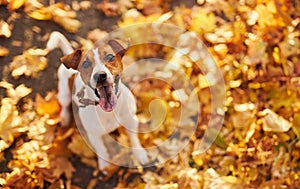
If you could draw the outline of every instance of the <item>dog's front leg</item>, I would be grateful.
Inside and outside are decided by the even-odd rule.
[[[107,161],[106,161],[109,157],[109,155],[103,141],[102,136],[96,135],[95,135],[88,133],[88,137],[90,142],[94,149],[96,154],[97,154],[98,160],[98,168],[103,171],[105,167],[107,167],[109,166],[109,162]]]
[[[147,152],[142,146],[138,137],[138,126],[139,124],[136,116],[133,116],[128,119],[124,125],[126,129],[126,131],[130,139],[132,147],[132,151],[134,155],[141,164],[146,164],[150,161],[148,157]]]
[[[71,91],[69,87],[69,78],[71,77],[72,73],[62,64],[61,64],[58,70],[58,100],[61,106],[61,110],[60,114],[61,124],[63,126],[68,126],[70,122],[71,118],[69,107],[71,103],[72,96]]]
[[[61,126],[65,126],[69,125],[71,118],[70,112],[69,111],[69,107],[71,103],[71,91],[69,88],[69,80],[73,74],[77,73],[77,71],[67,69],[62,63],[59,68],[57,73],[58,75],[58,100],[61,106],[60,119],[61,117]],[[73,50],[70,43],[69,42],[65,37],[64,35],[58,32],[54,31],[55,32],[52,32],[47,43],[46,49],[50,51],[55,50],[53,49],[58,48],[62,50],[64,55],[70,54]]]

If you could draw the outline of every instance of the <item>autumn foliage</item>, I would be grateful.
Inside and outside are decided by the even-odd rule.
[[[0,86],[7,94],[0,97],[0,185],[6,188],[80,188],[74,184],[74,173],[82,170],[76,170],[71,158],[75,156],[84,164],[94,169],[94,175],[90,176],[88,188],[93,188],[99,180],[109,182],[111,176],[118,175],[118,182],[115,188],[160,188],[177,189],[188,188],[193,189],[206,188],[300,188],[300,29],[300,2],[291,0],[223,1],[209,0],[196,3],[189,8],[183,4],[179,6],[170,6],[171,1],[153,0],[120,0],[111,2],[105,0],[93,6],[94,1],[73,1],[70,5],[61,2],[45,5],[37,0],[0,0],[0,6],[6,6],[12,14],[21,10],[32,19],[44,21],[53,21],[68,32],[76,33],[83,24],[77,19],[77,12],[95,9],[108,16],[119,16],[118,28],[122,28],[133,24],[149,22],[169,23],[195,33],[204,42],[222,73],[226,89],[224,106],[225,118],[221,130],[213,144],[205,153],[197,153],[199,142],[206,130],[212,110],[211,106],[210,85],[205,78],[203,71],[199,69],[191,59],[177,59],[179,68],[187,75],[195,87],[201,108],[197,129],[189,140],[188,145],[173,158],[162,164],[158,164],[153,168],[143,169],[132,156],[132,161],[139,169],[112,167],[106,177],[97,172],[96,155],[88,146],[78,131],[74,123],[66,128],[60,126],[58,117],[60,109],[56,95],[58,90],[49,91],[46,96],[41,96],[38,91],[35,99],[27,97],[32,91],[31,86],[12,84],[3,77]],[[146,121],[151,117],[148,107],[151,101],[159,98],[152,106],[150,111],[157,112],[163,109],[167,111],[165,119],[159,128],[153,132],[140,135],[141,143],[146,147],[158,144],[166,139],[175,130],[180,107],[176,91],[184,95],[185,91],[179,91],[158,80],[142,82],[134,91],[138,102],[138,114],[142,129],[152,124]],[[35,77],[47,67],[49,53],[43,44],[38,47],[31,47],[13,58],[11,62],[0,62],[6,65],[12,77],[16,80],[25,75],[28,80]],[[171,49],[158,46],[145,45],[143,49],[129,49],[125,63],[143,57],[159,56],[168,59],[171,55]],[[78,39],[76,45],[88,49],[99,36],[105,36],[108,32],[97,29],[90,32]],[[12,19],[6,20],[0,18],[0,38],[10,38],[14,27]],[[113,137],[119,142],[126,145],[130,144],[124,130],[119,129]],[[183,115],[184,124],[189,125],[194,115],[194,107],[190,107],[190,111]],[[8,56],[10,51],[5,44],[0,44],[0,56]],[[157,163],[165,158],[164,153],[154,152]],[[174,140],[164,152],[170,150],[181,142]],[[147,29],[134,32],[142,38]],[[150,63],[146,71],[158,72]],[[134,82],[132,77],[124,80],[127,84]],[[181,75],[172,72],[175,79]],[[123,152],[113,158],[122,158]],[[162,116],[155,113],[151,116]]]

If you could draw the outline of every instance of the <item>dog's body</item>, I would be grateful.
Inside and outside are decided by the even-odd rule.
[[[136,104],[134,96],[131,92],[120,80],[120,75],[124,69],[121,60],[126,50],[117,40],[110,40],[105,44],[87,52],[80,50],[73,50],[69,42],[63,35],[58,32],[53,32],[50,36],[47,46],[48,51],[59,47],[63,52],[65,56],[61,59],[63,64],[61,64],[58,70],[58,98],[62,108],[60,113],[62,125],[68,125],[70,121],[70,116],[69,107],[72,101],[78,106],[78,112],[79,118],[85,131],[90,143],[98,156],[98,163],[101,170],[108,165],[109,156],[103,141],[102,136],[115,130],[121,125],[125,127],[131,142],[133,153],[140,163],[145,164],[149,162],[147,154],[145,150],[141,145],[137,136],[138,128],[138,122],[136,116]],[[69,90],[69,79],[75,74],[73,93]]]

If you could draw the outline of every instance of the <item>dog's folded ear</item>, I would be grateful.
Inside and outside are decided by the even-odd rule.
[[[108,43],[114,52],[115,53],[121,56],[122,57],[123,57],[127,50],[129,46],[129,41],[127,40],[128,41],[124,41],[112,39],[108,41]]]
[[[84,50],[78,49],[76,50],[72,53],[68,55],[63,56],[60,60],[61,60],[61,61],[68,69],[71,68],[75,70],[78,68],[78,64],[79,65],[82,58],[83,52],[83,51]]]

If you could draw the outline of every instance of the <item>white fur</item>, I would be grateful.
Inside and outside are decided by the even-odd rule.
[[[135,156],[140,163],[145,164],[149,162],[146,150],[141,145],[137,135],[138,129],[138,122],[136,116],[136,104],[134,96],[126,86],[120,81],[119,85],[120,95],[117,101],[117,104],[112,112],[105,112],[98,106],[94,106],[92,105],[84,107],[79,107],[79,117],[86,132],[90,143],[98,155],[98,166],[102,171],[109,163],[105,160],[109,160],[109,155],[103,142],[102,136],[111,132],[116,129],[121,125],[125,127],[132,145],[132,150]],[[75,73],[77,73],[77,70],[68,69],[62,64],[58,70],[58,94],[59,102],[62,106],[62,110],[60,114],[62,120],[61,124],[65,126],[69,124],[70,120],[70,115],[68,108],[71,102],[71,98],[79,105],[79,99],[77,99],[76,95],[83,87],[84,89],[85,98],[87,98],[96,100],[97,98],[93,90],[89,86],[85,86],[79,74],[78,73],[74,81],[76,91],[74,96],[72,97],[68,85],[69,78]],[[58,32],[53,32],[50,36],[47,46],[47,50],[52,50],[55,48],[60,48],[65,55],[70,54],[73,50],[69,42],[63,35]],[[109,78],[113,83],[113,76],[104,65],[98,59],[92,75],[100,70],[105,70]],[[99,57],[97,50],[94,50],[95,58]],[[94,85],[91,81],[92,86]]]

